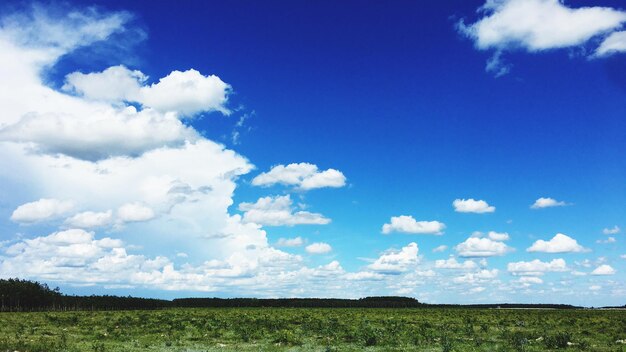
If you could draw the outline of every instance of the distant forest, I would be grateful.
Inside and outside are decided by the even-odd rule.
[[[62,294],[59,288],[50,289],[47,284],[34,281],[23,280],[17,279],[0,279],[0,298],[1,302],[0,311],[34,311],[57,310],[120,310],[159,309],[180,307],[195,308],[262,307],[293,308],[417,308],[434,307],[453,308],[457,307],[470,308],[546,308],[575,309],[580,307],[569,305],[537,304],[491,304],[469,305],[438,305],[424,304],[413,298],[389,296],[379,297],[369,297],[357,299],[299,298],[264,299],[250,298],[185,298],[170,300],[102,295],[81,296],[67,295]]]

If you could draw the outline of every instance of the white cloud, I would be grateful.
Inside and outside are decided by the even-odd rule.
[[[272,167],[270,171],[258,175],[252,180],[252,184],[256,186],[270,186],[278,184],[293,186],[302,190],[308,190],[329,187],[336,188],[345,186],[346,179],[342,172],[334,169],[328,169],[324,171],[319,171],[316,165],[308,163],[294,163],[287,165],[279,165]]]
[[[531,52],[582,45],[590,39],[616,29],[626,20],[625,12],[606,7],[593,7],[571,8],[558,0],[488,0],[481,9],[485,16],[473,24],[467,25],[461,24],[459,27],[462,32],[475,41],[476,47],[481,50],[490,49],[503,50],[507,49],[522,48]]]
[[[480,257],[501,256],[511,251],[512,248],[501,242],[492,240],[488,238],[484,238],[471,237],[454,247],[461,257]]]
[[[490,206],[486,201],[482,200],[476,200],[469,198],[471,199],[457,199],[452,202],[456,212],[467,213],[490,213],[494,212],[496,208],[494,206]]]
[[[385,275],[378,273],[365,271],[361,271],[361,272],[352,273],[348,273],[344,276],[347,280],[356,281],[377,281],[385,279]]]
[[[543,280],[541,278],[533,276],[524,276],[519,278],[518,282],[524,284],[543,284]]]
[[[475,284],[487,282],[492,280],[496,278],[500,270],[494,269],[490,270],[484,269],[473,273],[468,273],[453,279],[453,283]]]
[[[593,286],[589,286],[589,290],[594,291],[598,291],[602,289],[602,287],[598,285],[591,285]]]
[[[561,253],[576,252],[583,252],[587,251],[585,248],[578,244],[576,240],[564,234],[558,233],[549,241],[539,240],[533,243],[533,245],[526,250],[529,252]]]
[[[11,216],[11,220],[22,223],[30,223],[58,217],[71,210],[74,206],[74,202],[55,199],[46,199],[42,198],[37,201],[32,202],[21,205],[14,210]]]
[[[509,234],[505,232],[499,233],[494,231],[490,231],[488,232],[488,236],[491,240],[498,241],[508,241],[510,238]]]
[[[471,288],[468,292],[471,294],[481,293],[482,292],[486,290],[486,288],[484,287],[473,287],[475,288]]]
[[[518,275],[535,276],[542,275],[547,272],[563,272],[568,270],[565,260],[558,258],[560,259],[554,259],[549,262],[543,262],[537,259],[528,262],[524,261],[516,262],[512,262],[507,265],[507,269],[511,274]]]
[[[626,52],[626,31],[621,31],[619,32],[615,32],[611,34],[607,37],[604,40],[596,50],[594,55],[598,57],[608,56],[612,54]]]
[[[126,203],[118,208],[117,213],[117,217],[120,221],[125,222],[137,222],[146,221],[154,218],[155,214],[153,210],[149,207],[139,203]]]
[[[534,204],[529,208],[534,209],[538,209],[551,207],[566,206],[567,204],[566,202],[562,201],[558,201],[552,198],[547,198],[541,197],[536,200]]]
[[[313,213],[306,211],[300,211],[294,212],[292,205],[292,201],[289,195],[284,196],[268,197],[259,198],[256,203],[240,203],[239,210],[244,212],[243,219],[244,222],[270,226],[291,226],[305,224],[311,224],[322,225],[330,223],[331,220],[318,213]]]
[[[410,266],[417,264],[418,260],[418,255],[419,249],[416,243],[412,242],[400,250],[390,250],[384,253],[372,263],[368,265],[368,269],[377,272],[385,274],[399,274],[408,270]]]
[[[610,275],[614,275],[617,271],[609,265],[605,264],[599,266],[591,272],[591,275],[601,276]]]
[[[136,70],[132,71],[122,65],[111,67],[101,72],[89,73],[74,72],[66,76],[66,82],[62,89],[75,93],[92,100],[100,100],[112,103],[120,103],[125,101],[141,103],[145,108],[152,108],[162,112],[175,112],[185,116],[191,116],[203,112],[218,111],[228,115],[230,111],[225,107],[231,87],[215,75],[205,76],[193,69],[185,71],[173,71],[168,75],[160,79],[158,83],[144,85],[148,77],[140,71]]]
[[[412,234],[432,234],[441,235],[446,225],[437,221],[417,221],[411,216],[402,215],[397,217],[391,217],[390,223],[382,225],[382,234],[389,234],[393,232],[398,232]]]
[[[298,236],[299,237],[291,238],[281,238],[277,241],[276,245],[280,247],[298,247],[303,245],[305,241],[300,237]]]
[[[432,250],[432,251],[436,253],[439,252],[443,252],[447,250],[448,248],[448,246],[446,245],[441,245],[439,246],[438,246]]]
[[[474,261],[470,260],[466,260],[462,263],[457,261],[454,257],[452,257],[446,260],[435,260],[435,268],[446,269],[470,270],[478,268],[478,265]]]
[[[312,254],[323,254],[328,253],[332,251],[332,247],[328,244],[326,243],[321,242],[317,243],[314,243],[309,245],[305,247],[306,252]]]
[[[94,228],[106,226],[112,223],[113,217],[113,212],[109,210],[105,212],[97,212],[89,211],[78,213],[67,219],[66,218],[65,224],[71,227],[78,228]]]
[[[607,239],[603,240],[597,240],[596,243],[601,244],[609,244],[617,242],[615,238],[616,237],[609,236]]]
[[[608,235],[612,235],[620,233],[620,229],[617,225],[612,228],[604,228],[603,230],[603,234]]]

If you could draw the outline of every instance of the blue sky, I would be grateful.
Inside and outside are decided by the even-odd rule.
[[[572,303],[590,306],[624,304],[626,262],[623,232],[626,216],[626,74],[626,10],[616,1],[492,0],[485,1],[402,2],[206,2],[181,5],[141,2],[70,2],[63,5],[11,1],[0,6],[0,105],[5,110],[0,120],[0,276],[44,280],[70,293],[130,294],[155,297],[206,296],[257,296],[262,297],[404,295],[435,303],[506,302]]]

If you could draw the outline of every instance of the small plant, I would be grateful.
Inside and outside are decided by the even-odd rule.
[[[556,334],[548,336],[544,339],[544,343],[547,348],[558,349],[563,349],[568,347],[568,344],[571,339],[571,334],[564,332],[557,332]]]

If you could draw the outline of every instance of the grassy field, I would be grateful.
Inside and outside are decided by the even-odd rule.
[[[0,313],[0,351],[91,351],[95,352],[114,351],[395,351],[550,351],[555,350],[626,351],[626,310],[523,310],[426,308],[422,309],[323,309],[225,308],[221,309],[172,309],[151,311],[76,312]]]

